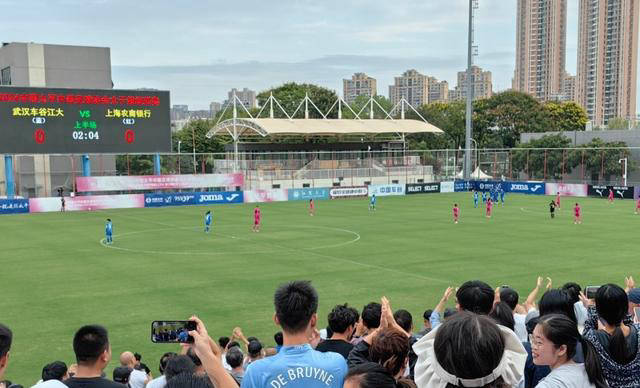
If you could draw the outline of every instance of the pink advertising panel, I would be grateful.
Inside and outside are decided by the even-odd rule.
[[[90,196],[85,196],[65,197],[65,207],[66,211],[82,211],[106,209],[125,208],[143,208],[145,203],[145,198],[144,194],[130,194],[126,195],[112,195]],[[33,198],[29,199],[29,207],[31,213],[40,212],[48,212],[61,211],[61,197],[48,197],[46,198]]]
[[[287,189],[272,189],[268,190],[258,190],[244,191],[244,202],[247,203],[261,202],[265,202],[288,201],[288,196]]]
[[[546,183],[545,187],[546,195],[555,195],[559,192],[561,196],[565,196],[586,197],[588,194],[588,184],[575,184],[553,183]]]
[[[86,177],[76,177],[77,192],[121,191],[124,190],[141,190],[174,189],[205,188],[214,187],[228,187],[243,186],[244,178],[242,174],[199,174],[197,175],[160,175],[138,176],[108,176]]]

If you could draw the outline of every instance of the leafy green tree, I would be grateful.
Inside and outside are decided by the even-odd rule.
[[[474,105],[474,133],[477,133],[480,146],[484,146],[484,142],[491,132],[498,133],[502,141],[502,147],[514,148],[519,142],[520,134],[527,132],[544,132],[551,128],[549,114],[537,100],[528,94],[514,91],[506,91],[494,95],[490,98],[481,100]]]
[[[583,131],[588,120],[587,114],[584,108],[574,102],[559,102],[551,101],[543,104],[543,109],[546,111],[550,121],[550,130],[555,131]]]
[[[630,124],[629,120],[626,119],[621,117],[617,117],[609,120],[607,124],[607,128],[611,130],[625,130],[629,128]]]
[[[465,146],[465,103],[462,101],[453,101],[451,102],[435,102],[422,106],[417,109],[421,116],[430,123],[444,131],[444,135],[424,134],[413,134],[408,136],[410,146],[426,146],[427,149],[438,149],[449,148],[458,149]],[[419,116],[410,110],[404,117],[420,120]],[[425,149],[425,148],[413,148],[416,149]]]
[[[225,143],[221,137],[216,135],[211,138],[206,138],[206,134],[214,127],[216,121],[209,119],[190,120],[180,131],[174,133],[172,140],[172,144],[174,152],[178,152],[178,141],[180,141],[180,153],[193,153],[195,143],[195,153],[207,153],[224,152],[224,145]]]
[[[275,97],[286,112],[290,115],[296,110],[307,94],[321,112],[325,114],[336,101],[338,97],[334,91],[326,88],[311,84],[299,84],[293,82],[286,83],[276,88],[267,90],[262,92],[257,95],[258,105],[263,107],[271,94]],[[309,118],[322,118],[322,115],[309,103]],[[274,103],[274,118],[286,118],[286,115]],[[304,105],[296,112],[295,118],[304,118]],[[337,107],[330,112],[328,118],[337,118]]]
[[[529,177],[553,179],[561,179],[563,171],[568,174],[574,166],[570,162],[572,161],[565,150],[558,150],[558,148],[567,148],[571,146],[571,140],[560,133],[555,135],[546,135],[538,139],[533,139],[528,142],[519,144],[512,152],[511,158],[512,168],[512,172],[527,172]],[[538,148],[549,148],[544,150]]]
[[[233,118],[233,108],[231,104],[225,109],[220,110],[222,111],[217,112],[216,116],[212,120],[214,124]],[[237,118],[243,118],[256,117],[259,112],[259,108],[252,108],[248,110],[251,115],[247,114],[247,111],[238,104],[236,111],[237,111]]]
[[[570,155],[571,163],[575,166],[580,166],[584,163],[585,176],[589,178],[593,181],[609,181],[612,176],[621,176],[622,170],[619,160],[623,158],[628,158],[627,172],[632,172],[635,168],[635,164],[630,157],[630,151],[627,146],[626,142],[605,142],[599,138],[595,138],[590,142],[577,147],[581,149],[571,151]]]
[[[118,155],[116,158],[116,170],[119,175],[152,175],[154,172],[154,164],[153,155]]]
[[[356,97],[355,101],[349,104],[354,113],[359,114],[360,119],[367,119],[370,117],[369,110],[370,112],[369,96],[363,95]],[[373,96],[373,98],[384,110],[390,114],[393,106],[389,99],[380,95]],[[373,105],[374,119],[388,119],[387,115],[374,103]],[[342,109],[342,115],[343,119],[355,119],[355,115],[347,108],[343,106]],[[337,110],[337,107],[333,108]]]

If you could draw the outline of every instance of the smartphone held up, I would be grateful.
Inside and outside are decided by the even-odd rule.
[[[585,296],[589,299],[595,299],[596,294],[598,291],[600,287],[601,286],[587,286],[585,289]]]
[[[151,340],[155,343],[194,343],[194,338],[187,333],[190,331],[196,330],[196,321],[189,321],[169,320],[167,321],[153,321],[151,327]]]

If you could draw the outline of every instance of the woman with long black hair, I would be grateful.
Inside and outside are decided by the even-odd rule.
[[[628,314],[628,297],[624,289],[614,284],[607,284],[600,287],[595,296],[595,306],[581,293],[581,299],[590,312],[585,325],[584,336],[595,348],[599,356],[604,376],[611,388],[623,388],[640,387],[640,324],[633,324],[631,318]]]
[[[543,388],[569,387],[582,388],[607,388],[608,386],[604,378],[597,353],[591,344],[581,336],[574,321],[565,315],[557,314],[541,316],[533,332],[532,340],[533,362],[537,365],[548,365],[551,369],[551,373],[541,380],[536,387]],[[576,363],[573,359],[580,342],[585,363]]]

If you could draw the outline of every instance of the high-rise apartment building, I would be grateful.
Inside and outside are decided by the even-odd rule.
[[[442,101],[447,101],[449,98],[449,86],[447,80],[439,81],[434,77],[428,77],[428,96],[429,94],[428,100],[429,102]]]
[[[581,0],[579,4],[579,21],[576,99],[586,109],[589,119],[596,125],[607,124],[610,119],[618,117],[635,118],[636,110],[636,96],[638,29],[640,2],[636,0]]]
[[[566,73],[563,81],[562,92],[562,100],[567,101],[576,101],[576,86],[577,76],[573,76],[567,73]]]
[[[189,109],[188,105],[173,105],[171,109],[170,110],[170,117],[172,121],[177,120],[183,120],[188,118],[189,114]]]
[[[527,93],[541,100],[547,100],[552,99],[561,94],[565,71],[567,8],[566,0],[517,0],[516,64],[512,86],[514,90]],[[580,0],[581,4],[593,0]]]
[[[218,102],[211,102],[209,106],[209,113],[211,118],[214,118],[218,112],[222,110],[222,108],[223,104]]]
[[[376,79],[368,76],[364,73],[355,73],[351,80],[347,79],[343,79],[343,95],[346,102],[350,104],[354,102],[358,96],[365,95],[363,96],[372,97],[377,95],[377,83]]]
[[[474,99],[489,98],[493,95],[492,86],[492,73],[489,71],[484,71],[480,66],[473,65],[471,69],[472,73],[472,77],[473,93]],[[467,97],[467,71],[462,71],[457,73],[457,85],[455,90],[449,92],[449,100],[466,99]]]
[[[233,103],[233,97],[234,93],[247,109],[257,108],[256,92],[245,87],[241,92],[235,88],[234,88],[228,92],[228,98],[227,103]]]
[[[414,107],[418,107],[429,103],[429,84],[428,77],[413,69],[405,71],[400,77],[394,77],[394,85],[389,85],[389,97],[393,105],[397,104],[403,97],[407,101]]]

